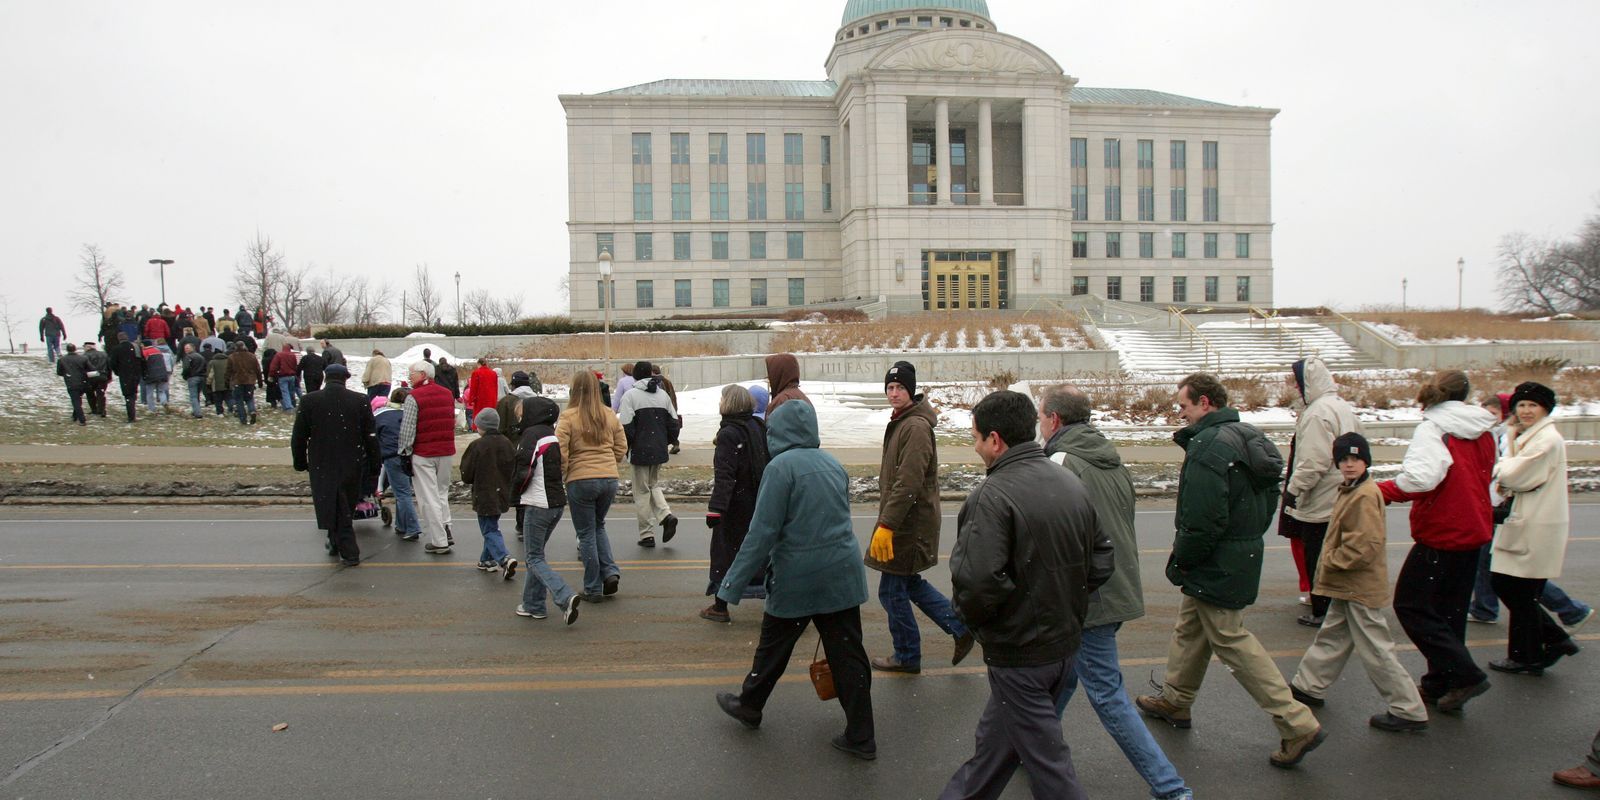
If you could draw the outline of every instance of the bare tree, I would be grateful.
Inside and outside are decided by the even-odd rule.
[[[564,304],[570,301],[570,283],[571,282],[570,273],[564,273],[559,277],[557,289]]]
[[[16,350],[14,339],[14,332],[17,322],[9,305],[9,297],[0,294],[0,326],[4,326],[7,336],[9,351],[14,354]]]
[[[281,268],[277,271],[275,282],[268,296],[268,307],[278,323],[277,327],[286,330],[294,330],[304,326],[305,320],[306,303],[309,299],[306,294],[311,278],[312,266],[308,265],[299,269]]]
[[[511,324],[523,317],[523,295],[519,293],[510,297],[497,297],[491,290],[478,289],[469,292],[463,301],[466,317],[475,322],[482,324]]]
[[[432,281],[430,268],[425,264],[416,265],[413,285],[405,300],[405,312],[408,317],[420,319],[423,325],[432,325],[439,317],[444,304],[439,287]]]
[[[284,254],[274,246],[271,239],[258,231],[253,240],[247,243],[244,260],[235,264],[233,278],[233,289],[239,300],[251,309],[269,307],[283,270]]]
[[[75,277],[75,285],[68,295],[73,308],[86,313],[104,314],[107,304],[116,295],[125,289],[124,277],[120,270],[110,266],[104,254],[96,244],[86,243],[81,247],[79,271]]]
[[[351,312],[358,290],[365,290],[366,278],[348,278],[329,270],[310,280],[307,287],[303,309],[305,324],[337,324],[350,321]]]
[[[365,276],[353,280],[353,293],[351,303],[351,321],[357,325],[368,326],[380,324],[387,315],[386,309],[393,303],[393,287],[386,282],[375,285]]]
[[[1565,241],[1542,239],[1518,232],[1503,237],[1500,245],[1497,270],[1500,296],[1506,307],[1514,309],[1529,309],[1546,313],[1600,309],[1600,214],[1587,219],[1573,239]]]

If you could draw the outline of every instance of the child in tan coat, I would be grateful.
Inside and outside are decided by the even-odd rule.
[[[1428,716],[1416,684],[1395,656],[1395,644],[1382,610],[1392,601],[1386,563],[1386,525],[1382,493],[1367,477],[1371,459],[1369,443],[1359,433],[1345,433],[1334,440],[1334,461],[1344,479],[1332,510],[1323,549],[1317,566],[1314,592],[1332,599],[1325,619],[1290,683],[1295,699],[1314,708],[1323,707],[1326,690],[1337,679],[1353,650],[1360,658],[1371,681],[1388,703],[1388,710],[1369,718],[1370,726],[1388,731],[1421,731],[1428,727]]]

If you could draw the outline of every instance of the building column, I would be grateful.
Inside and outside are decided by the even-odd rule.
[[[979,102],[979,139],[978,150],[980,195],[979,204],[983,206],[994,206],[992,142],[992,100],[982,98]]]
[[[952,204],[951,183],[951,157],[949,127],[948,99],[940,98],[936,100],[935,120],[936,134],[936,162],[938,167],[937,182],[937,204],[943,206]]]

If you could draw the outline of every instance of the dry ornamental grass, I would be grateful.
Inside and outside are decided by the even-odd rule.
[[[628,353],[629,360],[721,356],[729,354],[726,346],[704,337],[645,334],[614,334],[612,338],[612,354]],[[604,358],[605,340],[603,334],[576,334],[558,337],[550,337],[522,348],[515,356],[521,359],[589,360]]]
[[[1065,315],[1037,315],[950,312],[894,317],[892,324],[880,321],[812,325],[788,331],[776,337],[772,346],[775,351],[800,353],[953,350],[1038,349],[1085,349],[1087,344],[1077,318]]]
[[[1401,327],[1420,341],[1475,339],[1523,341],[1528,340],[1577,340],[1594,338],[1579,330],[1543,322],[1531,322],[1520,316],[1495,314],[1479,310],[1456,311],[1368,311],[1350,315],[1357,320]]]

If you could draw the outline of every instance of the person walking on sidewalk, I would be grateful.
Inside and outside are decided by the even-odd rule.
[[[617,417],[625,432],[629,448],[628,458],[632,468],[632,488],[639,529],[638,542],[639,547],[652,548],[656,542],[654,530],[657,525],[661,526],[663,543],[670,542],[675,535],[678,521],[667,501],[664,490],[658,485],[660,467],[668,461],[670,442],[676,439],[679,422],[677,413],[658,376],[651,376],[651,364],[641,360],[634,365],[635,384],[623,397]]]
[[[603,401],[598,377],[585,369],[574,374],[569,389],[569,402],[558,418],[556,433],[562,458],[562,476],[584,567],[583,603],[594,603],[618,592],[621,571],[615,562],[605,524],[606,516],[617,492],[619,478],[617,466],[628,454],[627,437],[618,418]]]
[[[1388,703],[1388,710],[1370,717],[1369,726],[1392,732],[1415,732],[1428,728],[1428,714],[1415,683],[1395,655],[1395,644],[1382,610],[1390,601],[1386,551],[1387,532],[1382,492],[1367,478],[1372,458],[1367,440],[1353,431],[1337,437],[1330,448],[1343,481],[1331,512],[1325,543],[1315,572],[1317,593],[1330,599],[1325,619],[1290,682],[1296,699],[1314,708],[1324,707],[1326,690],[1337,680],[1353,651],[1359,657],[1372,683]]]
[[[411,391],[403,387],[396,390],[386,403],[383,398],[374,398],[374,424],[382,462],[384,478],[394,495],[395,503],[394,531],[403,541],[418,541],[421,531],[414,499],[411,464],[399,452],[399,440],[403,419],[403,404]]]
[[[1194,372],[1177,385],[1178,416],[1189,424],[1173,437],[1184,450],[1176,507],[1176,534],[1165,577],[1183,591],[1167,661],[1165,682],[1159,694],[1138,696],[1135,704],[1147,715],[1184,729],[1191,727],[1191,711],[1213,653],[1275,723],[1282,746],[1268,757],[1272,766],[1290,768],[1323,742],[1327,735],[1308,707],[1294,698],[1284,677],[1257,638],[1244,627],[1243,610],[1257,600],[1264,548],[1263,537],[1278,500],[1283,461],[1276,448],[1253,426],[1240,422],[1237,410],[1227,407],[1227,391],[1214,375]]]
[[[508,554],[499,525],[500,517],[514,505],[511,486],[516,454],[516,447],[499,432],[500,418],[494,408],[485,408],[477,412],[474,423],[480,437],[469,444],[462,456],[460,468],[462,482],[471,487],[473,505],[484,544],[477,563],[478,570],[487,572],[502,571],[504,581],[513,580],[519,562]]]
[[[729,384],[722,389],[719,407],[721,424],[715,439],[713,462],[713,486],[707,507],[706,524],[711,530],[709,583],[705,593],[713,598],[711,605],[701,610],[698,616],[709,621],[726,623],[731,621],[726,601],[716,596],[717,590],[736,557],[748,533],[763,475],[769,459],[765,424],[753,416],[754,401],[749,391],[739,384]],[[764,578],[764,570],[757,570],[757,577],[746,591],[760,590],[759,580]]]
[[[1396,579],[1394,609],[1402,628],[1427,661],[1428,671],[1421,677],[1420,688],[1424,701],[1450,713],[1491,688],[1487,676],[1475,663],[1465,644],[1466,619],[1480,548],[1491,539],[1492,525],[1489,490],[1496,454],[1492,432],[1494,417],[1487,410],[1464,403],[1471,388],[1466,374],[1456,369],[1435,373],[1420,390],[1416,400],[1423,408],[1423,419],[1414,432],[1396,479],[1377,482],[1386,503],[1411,502],[1410,529],[1414,542]]]
[[[1142,721],[1125,688],[1117,647],[1117,636],[1122,624],[1145,616],[1135,526],[1135,492],[1131,475],[1114,446],[1090,423],[1091,403],[1083,392],[1069,385],[1045,388],[1038,412],[1039,430],[1050,460],[1065,467],[1083,483],[1100,526],[1114,545],[1115,569],[1110,578],[1090,598],[1081,641],[1065,690],[1056,702],[1057,717],[1062,716],[1080,681],[1102,724],[1158,800],[1192,799],[1192,793]]]
[[[938,416],[923,394],[916,394],[916,372],[911,362],[897,361],[887,372],[883,383],[893,413],[885,430],[880,469],[880,496],[878,516],[864,565],[880,573],[878,597],[887,614],[894,654],[870,660],[874,670],[918,674],[921,669],[920,636],[912,605],[919,609],[955,641],[951,664],[959,664],[973,648],[974,637],[955,613],[947,597],[919,575],[938,563],[940,529],[942,524],[935,431]]]
[[[1511,396],[1514,419],[1509,425],[1507,456],[1499,461],[1493,472],[1500,490],[1511,498],[1510,514],[1495,533],[1491,573],[1492,586],[1511,614],[1507,659],[1489,662],[1490,668],[1500,672],[1539,675],[1563,657],[1580,652],[1568,634],[1537,602],[1548,580],[1561,575],[1569,532],[1566,444],[1549,417],[1557,402],[1553,389],[1532,381],[1519,384]]]
[[[956,605],[981,642],[991,696],[976,727],[974,755],[957,770],[940,795],[941,800],[998,797],[1019,765],[1028,773],[1034,798],[1084,799],[1056,711],[1068,690],[1091,596],[1115,571],[1114,546],[1103,530],[1083,482],[1051,462],[1033,438],[1038,415],[1029,397],[1016,392],[996,391],[983,398],[972,410],[973,448],[986,466],[986,477],[962,505],[950,565]]]
[[[1329,598],[1317,595],[1314,589],[1317,568],[1331,512],[1341,481],[1340,474],[1332,460],[1332,442],[1341,435],[1362,430],[1348,403],[1339,396],[1331,373],[1320,358],[1311,356],[1294,362],[1291,372],[1300,398],[1305,405],[1296,418],[1282,499],[1283,513],[1279,521],[1279,533],[1301,542],[1307,580],[1313,585],[1310,594],[1311,611],[1296,620],[1302,625],[1315,628],[1321,624],[1328,608]]]
[[[413,480],[422,527],[427,539],[423,550],[431,554],[441,555],[451,552],[449,492],[452,460],[455,453],[455,402],[449,391],[433,380],[435,365],[419,360],[410,366],[408,376],[413,389],[404,402],[399,442],[401,456],[411,456]]]
[[[363,497],[362,480],[364,475],[375,475],[380,465],[372,412],[366,399],[345,389],[350,372],[341,365],[327,367],[325,378],[327,388],[306,397],[296,416],[291,439],[293,466],[296,471],[308,472],[318,527],[328,531],[328,553],[338,556],[344,566],[357,566],[361,561],[353,526],[353,510]]]
[[[562,455],[555,427],[560,411],[553,399],[537,397],[522,398],[522,423],[515,459],[515,470],[512,485],[524,517],[523,524],[527,573],[521,601],[515,613],[519,616],[543,619],[547,617],[545,598],[548,593],[563,612],[563,620],[569,625],[576,621],[581,598],[549,564],[546,553],[549,538],[563,514],[566,498],[562,475]]]
[[[717,693],[718,707],[749,729],[759,728],[770,695],[787,668],[796,643],[809,625],[816,625],[846,721],[845,731],[831,740],[832,747],[860,759],[875,760],[877,753],[871,695],[871,673],[862,640],[860,607],[867,599],[865,573],[850,518],[847,472],[839,462],[821,449],[815,409],[805,403],[792,403],[770,417],[768,431],[772,459],[765,470],[748,536],[718,588],[717,597],[736,606],[757,571],[766,570],[768,594],[753,662],[738,693]]]

